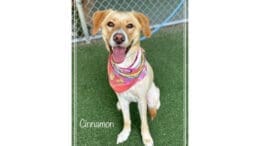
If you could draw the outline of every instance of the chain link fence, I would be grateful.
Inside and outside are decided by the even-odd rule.
[[[148,16],[150,20],[150,24],[154,34],[160,29],[160,28],[187,22],[186,5],[186,0],[165,0],[161,1],[157,0],[77,0],[73,1],[72,10],[73,15],[72,26],[72,43],[80,42],[84,41],[88,43],[93,39],[97,39],[101,38],[100,33],[95,36],[91,36],[92,22],[91,18],[95,11],[100,10],[111,9],[125,11],[129,11],[133,10],[136,11],[141,12]]]

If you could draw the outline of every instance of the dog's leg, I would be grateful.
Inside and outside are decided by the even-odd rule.
[[[157,111],[159,109],[160,105],[160,91],[158,87],[157,88],[153,82],[149,90],[148,91],[146,98],[147,98],[148,106],[149,113],[152,120],[156,117]]]
[[[121,107],[119,101],[118,101],[116,105],[117,106],[117,110],[120,111],[121,109]]]
[[[124,124],[123,130],[118,134],[117,139],[117,144],[121,143],[127,140],[131,130],[131,122],[130,118],[129,105],[129,101],[128,101],[122,97],[118,97],[119,102],[122,112],[123,116]]]
[[[146,98],[143,98],[141,97],[138,102],[138,107],[141,120],[141,131],[143,143],[146,145],[144,146],[153,146],[153,140],[150,134],[150,133],[147,120],[147,103]]]

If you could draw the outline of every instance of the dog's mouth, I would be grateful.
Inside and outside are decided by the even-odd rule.
[[[114,62],[118,64],[123,62],[125,59],[126,55],[131,47],[132,45],[132,41],[131,43],[128,47],[120,46],[120,45],[112,47],[113,46],[109,46],[110,48],[112,58]]]

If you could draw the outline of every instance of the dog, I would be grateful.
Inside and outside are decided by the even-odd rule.
[[[142,140],[145,146],[153,146],[154,143],[150,133],[147,118],[147,107],[152,120],[154,119],[160,106],[160,90],[155,84],[153,71],[151,66],[145,57],[144,50],[140,45],[140,39],[141,31],[148,39],[151,35],[150,24],[147,16],[142,13],[133,11],[127,12],[117,11],[111,9],[107,10],[97,11],[92,16],[93,27],[92,32],[94,36],[101,28],[102,32],[102,36],[109,54],[107,67],[109,83],[117,96],[118,100],[116,105],[118,110],[122,110],[124,124],[122,130],[117,137],[117,144],[124,142],[128,139],[131,129],[131,124],[129,108],[130,102],[137,102],[139,112],[141,121],[141,132]]]

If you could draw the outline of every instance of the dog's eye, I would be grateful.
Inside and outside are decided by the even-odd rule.
[[[114,27],[114,23],[110,21],[107,23],[107,26],[112,27]]]
[[[126,27],[130,29],[134,27],[134,25],[130,23],[130,25],[129,23]]]

